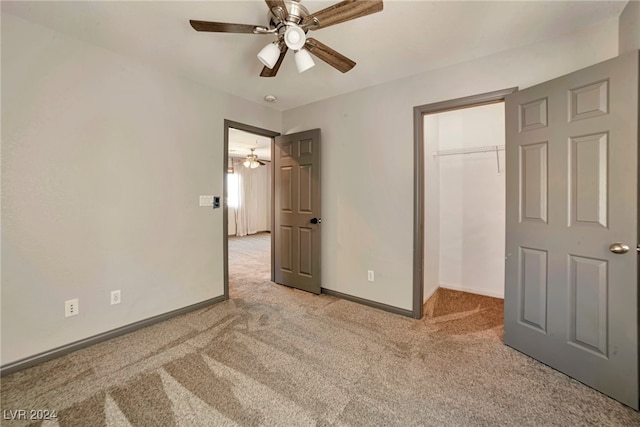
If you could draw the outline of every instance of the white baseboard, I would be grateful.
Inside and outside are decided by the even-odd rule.
[[[504,292],[500,292],[500,293],[483,290],[475,289],[453,284],[441,284],[440,287],[446,289],[465,292],[482,295],[497,298],[504,299]]]
[[[440,287],[436,287],[429,292],[424,294],[423,297],[423,304],[427,302],[429,298],[431,298],[439,288]]]

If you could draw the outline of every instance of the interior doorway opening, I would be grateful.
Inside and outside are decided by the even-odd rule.
[[[424,289],[423,303],[439,288],[461,291],[503,299],[504,295],[505,209],[505,113],[503,100],[488,104],[474,105],[458,109],[424,115],[425,215]]]
[[[230,273],[235,276],[261,276],[254,279],[269,281],[272,277],[272,241],[271,234],[273,223],[272,217],[273,201],[273,172],[271,162],[273,147],[273,138],[280,133],[236,122],[225,120],[224,133],[224,177],[223,181],[224,203],[223,221],[224,235],[224,297],[229,298]]]
[[[229,128],[228,164],[227,172],[228,236],[242,237],[271,231],[271,150],[272,138],[233,128]]]
[[[506,96],[514,92],[516,87],[503,90],[414,107],[414,220],[413,303],[412,307],[413,317],[419,319],[423,317],[424,303],[440,286],[441,255],[448,256],[450,252],[444,253],[441,249],[441,216],[446,217],[449,226],[464,217],[466,208],[456,196],[450,197],[447,186],[441,186],[439,158],[445,157],[436,154],[460,152],[464,155],[474,155],[471,151],[483,152],[487,145],[495,148],[484,153],[493,151],[496,163],[494,173],[504,175],[504,157],[500,145],[504,146],[504,101]],[[453,122],[456,126],[450,126],[446,135],[446,148],[440,146],[440,132],[437,126],[427,127],[428,115],[455,111],[494,104],[497,103],[502,111],[502,130],[497,130],[495,122],[491,125],[494,135],[501,132],[502,142],[478,142],[481,138],[474,138],[461,121],[464,117],[452,115],[442,120]],[[446,196],[445,205],[456,206],[458,218],[450,221],[446,212],[440,212],[440,191]],[[454,272],[460,269],[460,250],[454,260],[446,260],[448,272]],[[446,242],[454,247],[462,248],[465,244],[464,239],[456,238],[454,242]],[[470,290],[468,285],[451,283],[448,287],[461,290]],[[478,125],[477,133],[485,132],[481,118],[476,118]],[[497,297],[495,289],[479,293]],[[456,231],[450,227],[445,233],[456,233],[462,237],[460,228]],[[458,139],[465,133],[470,134],[467,141],[462,142]],[[504,266],[504,237],[500,262]],[[499,287],[504,293],[504,274]],[[465,247],[471,251],[481,251],[481,248]],[[460,275],[459,271],[457,276],[473,276],[473,272]],[[502,210],[506,201],[502,197]],[[503,231],[505,221],[501,219]],[[446,116],[439,116],[438,125],[441,118]],[[463,185],[456,190],[464,189]],[[438,142],[434,147],[433,141]]]

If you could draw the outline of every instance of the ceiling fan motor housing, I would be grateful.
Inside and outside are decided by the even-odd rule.
[[[287,9],[288,15],[288,21],[293,23],[298,24],[306,17],[309,15],[309,11],[305,6],[301,5],[298,0],[284,0]],[[268,14],[269,21],[275,24],[273,28],[275,28],[280,20],[274,13],[270,10]]]

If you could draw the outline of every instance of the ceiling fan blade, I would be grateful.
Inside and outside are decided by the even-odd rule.
[[[345,73],[353,68],[356,64],[355,62],[331,48],[312,38],[308,38],[305,44],[305,48],[312,54],[342,72]]]
[[[374,13],[379,12],[383,10],[383,0],[346,0],[309,15],[299,24],[304,27],[306,25],[311,25],[310,29],[316,29],[323,28]],[[317,20],[317,26],[312,26],[314,20]]]
[[[279,16],[277,11],[273,13],[282,21],[286,21],[288,17],[288,13],[284,0],[265,0],[266,3],[271,11],[273,11],[275,7],[276,8],[281,8],[282,12],[280,12],[282,16]]]
[[[269,69],[269,68],[265,66],[260,74],[261,77],[272,77],[276,76],[277,73],[284,58],[286,54],[288,49],[286,45],[282,44],[281,52],[279,57],[276,63],[272,69]]]
[[[191,26],[197,31],[213,32],[234,33],[262,34],[269,29],[261,26],[242,24],[225,23],[204,21],[190,20]]]

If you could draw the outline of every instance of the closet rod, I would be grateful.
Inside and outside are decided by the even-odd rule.
[[[436,151],[433,154],[434,157],[454,155],[467,154],[497,151],[503,151],[506,147],[503,145],[494,145],[492,146],[486,146],[470,148],[453,149]]]
[[[434,157],[454,155],[468,154],[488,152],[492,152],[495,151],[496,155],[497,169],[498,175],[501,175],[501,168],[499,155],[499,151],[505,151],[505,145],[495,145],[493,146],[486,146],[470,148],[460,149],[455,149],[443,150],[434,152]]]

